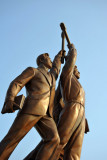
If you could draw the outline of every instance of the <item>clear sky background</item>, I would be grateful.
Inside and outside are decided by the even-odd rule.
[[[107,124],[106,126],[107,116],[107,67],[107,1],[105,0],[52,0],[0,0],[0,111],[3,105],[7,89],[11,81],[22,72],[25,68],[29,66],[36,67],[36,57],[40,54],[45,52],[49,53],[52,60],[61,48],[61,30],[59,25],[62,21],[65,23],[69,37],[72,43],[74,43],[78,53],[76,65],[78,66],[81,75],[80,81],[86,93],[86,116],[88,120],[90,128],[90,133],[84,136],[83,148],[82,149],[81,160],[103,160],[107,159]],[[25,137],[19,144],[9,159],[10,160],[22,160],[38,143],[41,139],[34,127]],[[0,113],[0,142],[8,131],[16,116],[17,112],[16,113],[1,115]],[[21,93],[26,94],[24,89],[22,89]],[[66,47],[66,51],[68,52],[68,48]]]

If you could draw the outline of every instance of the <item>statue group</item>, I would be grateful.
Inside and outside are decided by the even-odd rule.
[[[77,56],[77,52],[73,44],[70,43],[65,27],[63,23],[61,23],[61,29],[63,30],[62,43],[62,47],[61,51],[57,54],[52,63],[48,53],[45,53],[38,56],[36,61],[38,66],[38,68],[29,67],[26,69],[17,77],[11,82],[7,92],[3,108],[2,109],[2,114],[14,112],[18,105],[15,100],[17,96],[21,89],[25,86],[27,93],[22,109],[20,109],[10,129],[7,134],[0,143],[0,160],[8,160],[11,154],[15,148],[25,135],[29,132],[32,127],[35,127],[42,139],[40,143],[36,147],[36,148],[25,157],[24,160],[80,160],[80,158],[84,134],[88,132],[89,130],[87,122],[85,118],[85,93],[83,88],[78,80],[80,77],[80,73],[75,65]],[[57,89],[55,90],[56,81],[58,77],[61,67],[61,63],[64,63],[63,69],[62,69]],[[65,37],[67,39],[69,51],[65,57],[64,42]]]

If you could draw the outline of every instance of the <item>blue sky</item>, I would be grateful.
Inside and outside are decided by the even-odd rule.
[[[74,43],[78,53],[76,65],[77,65],[81,75],[80,81],[85,91],[86,95],[86,116],[88,120],[90,128],[90,133],[85,135],[82,149],[81,160],[99,160],[107,158],[106,154],[107,150],[106,148],[107,138],[107,129],[106,125],[107,105],[106,95],[107,87],[107,74],[106,76],[107,68],[107,4],[106,0],[80,0],[56,0],[52,1],[48,0],[17,0],[0,0],[0,56],[1,60],[0,65],[0,109],[2,109],[7,89],[11,81],[22,72],[25,68],[29,66],[36,67],[36,57],[40,54],[45,52],[49,53],[52,60],[61,48],[61,30],[59,25],[62,21],[65,23],[69,37],[72,43]],[[38,143],[40,141],[40,137],[35,129],[32,129],[19,144],[11,156],[9,160],[20,160],[24,158]],[[0,115],[0,141],[5,136],[9,129],[16,116],[17,112],[10,114]],[[24,88],[20,93],[26,94]],[[67,47],[64,48],[68,51]]]

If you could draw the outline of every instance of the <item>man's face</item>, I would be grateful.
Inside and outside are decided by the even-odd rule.
[[[45,53],[44,56],[43,64],[48,68],[51,69],[52,67],[52,62],[50,58],[48,53]]]
[[[77,68],[77,66],[75,66],[74,69],[74,74],[77,79],[81,78],[80,77],[80,73]]]

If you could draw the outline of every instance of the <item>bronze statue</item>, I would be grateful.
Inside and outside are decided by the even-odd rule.
[[[52,64],[48,53],[43,54],[39,56],[38,55],[37,62],[38,68],[35,68],[29,67],[20,74],[16,79],[12,81],[8,89],[4,105],[2,111],[3,115],[5,113],[9,113],[14,112],[14,108],[13,107],[15,103],[14,102],[15,97],[24,86],[26,87],[27,95],[23,108],[19,111],[17,116],[12,125],[9,131],[2,141],[0,143],[0,160],[7,160],[15,148],[21,140],[35,124],[39,133],[43,139],[44,143],[41,146],[40,151],[35,159],[40,160],[48,160],[56,147],[59,145],[60,139],[58,134],[56,125],[52,117],[53,107],[53,103],[55,91],[55,83],[59,73],[61,65],[61,59],[63,52],[64,51],[60,51],[56,56]]]
[[[79,160],[80,158],[81,151],[82,145],[85,129],[85,112],[84,108],[85,102],[85,94],[83,89],[78,80],[80,76],[80,74],[77,69],[75,65],[77,53],[75,48],[73,44],[68,47],[70,48],[67,56],[66,57],[66,61],[61,74],[59,83],[58,87],[56,91],[55,99],[54,114],[54,120],[56,121],[59,135],[60,139],[60,145],[57,146],[52,155],[50,159],[51,160],[57,160],[61,159],[61,151],[62,153],[62,159],[65,160],[73,160],[71,159]],[[40,148],[40,146],[45,142],[41,141],[39,145],[23,160],[29,160],[30,158],[34,160]]]
[[[72,43],[71,45],[68,37],[68,44],[69,50],[68,54],[65,59],[66,59],[66,61],[61,74],[59,84],[56,93],[55,97],[54,112],[54,120],[56,121],[59,135],[60,139],[60,145],[57,146],[51,156],[50,160],[74,160],[72,159],[79,160],[80,158],[82,145],[84,134],[84,132],[87,132],[89,128],[86,126],[85,115],[85,93],[83,88],[79,82],[78,79],[80,78],[80,74],[77,68],[75,65],[77,55],[77,51]],[[42,140],[37,147],[23,160],[27,160],[31,159],[34,160],[41,146],[44,142]],[[65,34],[67,38],[67,33],[65,33]]]
[[[15,98],[19,91],[25,86],[27,91],[27,96],[25,100],[23,108],[19,112],[13,124],[8,133],[0,143],[0,160],[7,160],[12,152],[23,137],[27,134],[30,129],[34,126],[42,137],[42,141],[38,145],[24,160],[74,160],[72,159],[78,160],[80,159],[82,144],[85,130],[88,129],[85,122],[85,93],[83,88],[79,82],[80,74],[75,64],[77,55],[77,52],[73,44],[71,44],[67,34],[66,29],[63,23],[61,23],[62,35],[62,49],[55,58],[52,63],[47,53],[40,55],[37,59],[38,68],[37,69],[30,67],[28,68],[11,83],[8,89],[2,113],[7,113],[14,112]],[[55,93],[55,83],[59,73],[62,62],[63,64],[65,59],[65,62],[60,78],[58,87]],[[64,44],[64,39],[66,38],[68,44],[69,52],[65,58]],[[53,113],[53,107],[54,109],[54,116]]]
[[[60,79],[59,88],[58,86],[59,91],[57,91],[61,99],[63,96],[64,106],[64,107],[61,113],[60,114],[57,127],[60,138],[60,144],[57,148],[55,153],[54,154],[52,159],[56,160],[59,159],[60,153],[63,148],[64,148],[64,160],[73,160],[71,159],[79,160],[80,158],[81,151],[84,134],[85,128],[85,112],[84,108],[85,102],[85,95],[84,91],[82,87],[77,79],[79,79],[80,74],[78,71],[76,66],[75,65],[76,57],[77,55],[76,50],[72,44],[66,58],[66,62],[64,67],[63,68]]]
[[[61,24],[61,28],[65,34],[66,39],[67,39],[69,51],[66,57],[66,61],[61,73],[59,85],[57,92],[58,102],[62,97],[63,99],[64,104],[63,108],[64,107],[61,113],[60,114],[57,126],[60,139],[60,145],[57,146],[55,151],[54,151],[52,156],[51,159],[54,160],[58,160],[60,156],[62,149],[64,149],[64,160],[73,160],[71,159],[79,160],[80,158],[82,145],[85,129],[85,93],[83,88],[79,82],[78,79],[80,78],[80,74],[76,66],[75,65],[77,54],[77,52],[73,44],[71,44],[66,31],[64,24]]]

